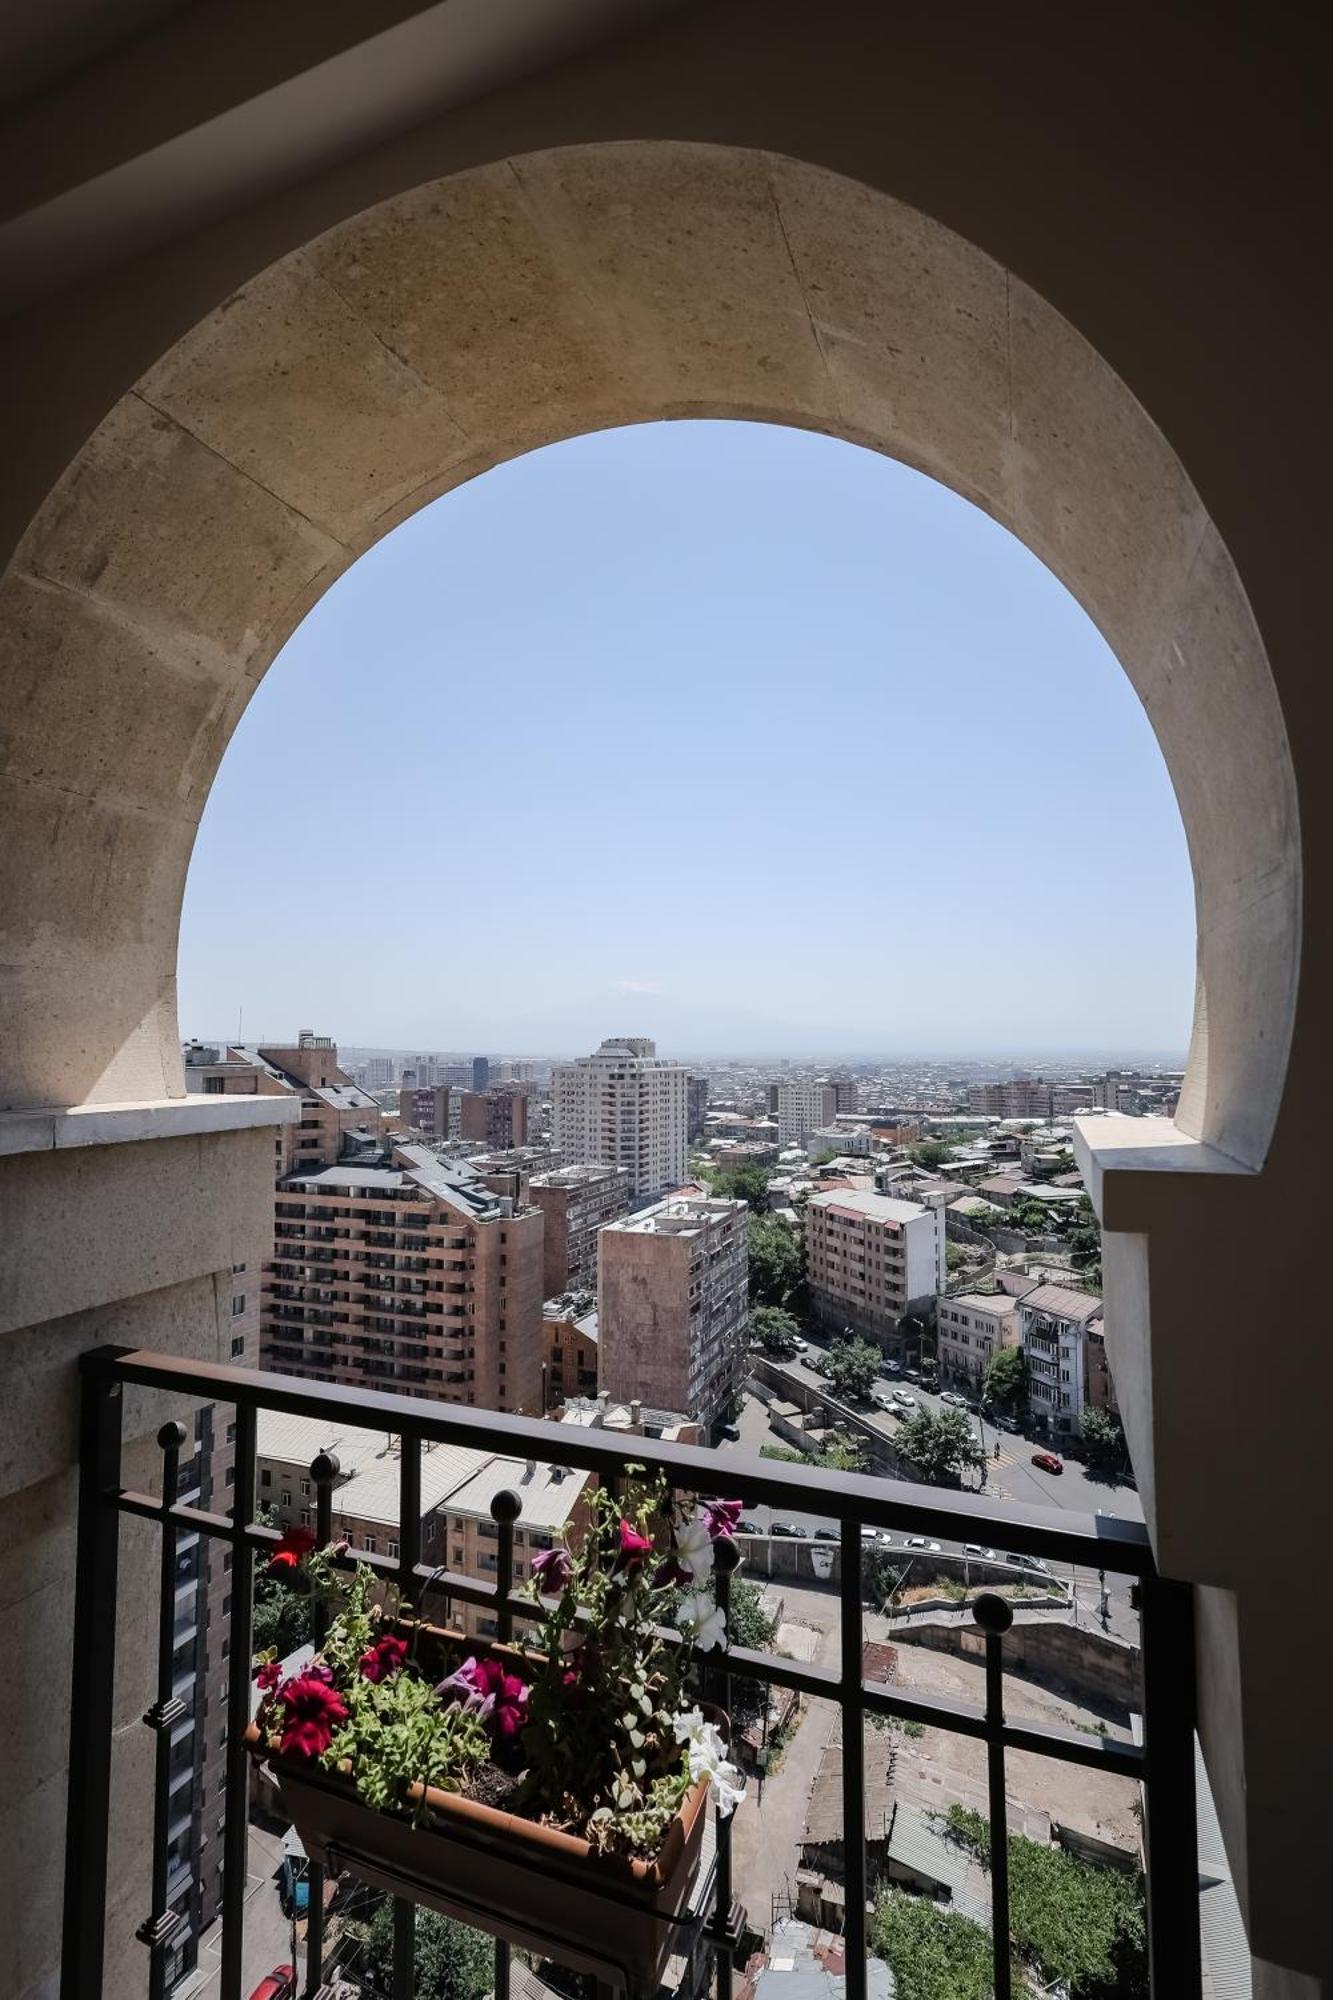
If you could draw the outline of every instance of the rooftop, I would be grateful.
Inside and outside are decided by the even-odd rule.
[[[1053,1283],[1044,1283],[1027,1292],[1021,1302],[1025,1308],[1081,1323],[1100,1317],[1102,1313],[1102,1299],[1098,1296]]]
[[[920,1204],[874,1193],[834,1191],[812,1195],[809,1204],[811,1208],[821,1208],[860,1220],[899,1223],[915,1220],[929,1212]]]

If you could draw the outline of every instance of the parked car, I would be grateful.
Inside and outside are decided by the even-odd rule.
[[[739,1532],[752,1535],[758,1535],[767,1532],[760,1524],[750,1519],[742,1518],[738,1524]]]
[[[1040,1559],[1026,1554],[1012,1554],[1007,1558],[1010,1563],[1028,1570],[1049,1574],[1048,1567],[1046,1563]]]
[[[802,1539],[809,1539],[809,1531],[804,1527],[790,1522],[774,1521],[771,1525],[770,1533],[775,1537]]]
[[[893,1399],[894,1403],[904,1410],[915,1411],[918,1407],[917,1399],[906,1391],[897,1391]]]
[[[793,1340],[794,1351],[798,1354],[805,1354],[808,1350],[808,1342],[800,1336],[796,1336]]]
[[[914,1536],[906,1539],[904,1545],[908,1548],[935,1553],[941,1552],[941,1545],[936,1541],[929,1541],[923,1536]]]
[[[914,1369],[909,1368],[904,1371],[906,1381],[919,1386],[921,1379],[919,1371]]]
[[[1008,1434],[1018,1434],[1021,1428],[1019,1422],[1011,1415],[1004,1413],[997,1413],[992,1417],[996,1428]]]
[[[994,1549],[973,1543],[964,1544],[963,1552],[965,1556],[987,1560],[995,1560],[996,1553]]]
[[[841,1540],[840,1531],[827,1528],[816,1529],[814,1538],[823,1541],[830,1541],[837,1542]]]
[[[947,1390],[940,1393],[940,1402],[963,1410],[968,1407],[967,1400],[962,1394]]]
[[[1039,1450],[1032,1454],[1031,1463],[1036,1467],[1050,1474],[1061,1474],[1064,1468],[1062,1459],[1051,1451]]]
[[[291,1965],[281,1965],[274,1968],[252,1991],[249,2000],[295,2000],[296,1986],[295,1968]]]
[[[882,1373],[889,1377],[895,1377],[900,1375],[902,1371],[900,1362],[890,1359],[883,1362],[882,1367]]]

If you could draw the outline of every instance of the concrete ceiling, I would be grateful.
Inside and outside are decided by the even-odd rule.
[[[115,0],[53,0],[36,20],[6,19],[0,45],[22,80],[0,129],[0,307],[25,306],[388,140],[399,133],[603,41],[636,31],[682,0],[516,0],[500,6],[493,0],[375,0],[287,0],[275,11],[271,0]]]

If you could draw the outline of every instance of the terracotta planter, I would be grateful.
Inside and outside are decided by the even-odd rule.
[[[332,1870],[345,1870],[371,1887],[410,1899],[571,1968],[632,1991],[655,1989],[672,1952],[687,1949],[697,1920],[687,1914],[701,1858],[708,1787],[703,1779],[688,1794],[653,1860],[600,1854],[584,1839],[433,1787],[414,1787],[412,1802],[424,1798],[433,1811],[430,1824],[416,1827],[406,1815],[376,1811],[358,1798],[351,1777],[267,1751],[253,1723],[245,1738],[252,1755],[266,1763],[309,1855]],[[420,1634],[447,1652],[485,1652],[486,1646],[436,1628],[423,1627]]]

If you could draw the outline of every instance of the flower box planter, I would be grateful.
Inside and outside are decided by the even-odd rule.
[[[633,1992],[653,1991],[672,1953],[685,1948],[699,1916],[691,1911],[691,1893],[700,1869],[709,1785],[704,1777],[687,1794],[654,1859],[601,1853],[583,1838],[457,1794],[417,1785],[409,1794],[408,1811],[383,1813],[359,1799],[351,1775],[270,1751],[253,1723],[245,1739],[252,1756],[266,1763],[309,1856],[333,1871],[345,1870],[369,1886],[418,1902],[567,1967]],[[442,1661],[459,1652],[524,1655],[424,1623],[417,1631],[417,1649]],[[424,1801],[431,1811],[427,1822],[415,1825],[409,1811]]]

